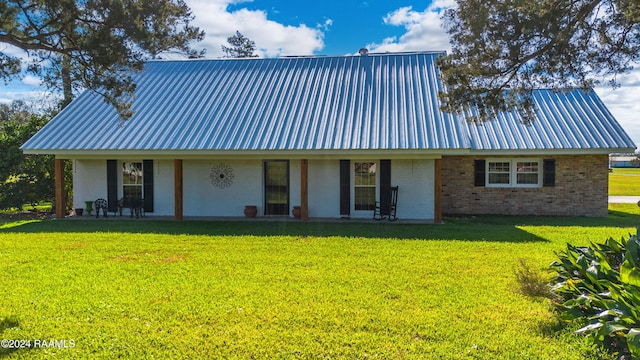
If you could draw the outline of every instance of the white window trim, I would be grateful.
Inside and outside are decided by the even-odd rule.
[[[539,158],[488,158],[485,162],[485,186],[492,188],[538,188],[543,186],[543,159]],[[517,162],[538,162],[538,184],[517,184]],[[489,179],[489,165],[493,162],[510,162],[509,171],[509,184],[490,184]]]
[[[355,163],[374,163],[376,166],[376,172],[375,179],[376,183],[375,188],[375,201],[379,201],[379,182],[380,184],[379,161],[377,160],[352,160],[350,168],[351,173],[350,176],[350,186],[351,208],[352,214],[357,215],[370,217],[374,210],[355,210],[355,186]]]
[[[142,173],[144,176],[144,162],[141,160],[124,160],[119,162],[119,171],[118,184],[119,182],[118,197],[119,199],[124,197],[125,195],[124,187],[127,186],[139,186],[144,197],[144,180],[141,184],[137,185],[124,184],[123,176],[122,171],[123,165],[126,163],[139,163],[142,165],[141,170],[142,168]]]

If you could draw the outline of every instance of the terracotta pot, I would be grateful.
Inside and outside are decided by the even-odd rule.
[[[292,212],[293,216],[298,219],[301,217],[301,207],[299,206],[294,206]]]
[[[256,206],[250,205],[252,206],[245,206],[244,211],[245,216],[251,218],[252,218],[256,217],[257,213],[257,206]]]

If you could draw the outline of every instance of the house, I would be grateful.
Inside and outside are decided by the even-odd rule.
[[[640,159],[634,154],[610,154],[609,159],[609,168],[635,168],[640,167]]]
[[[390,186],[399,186],[397,213],[398,218],[440,222],[443,214],[517,214],[607,216],[608,153],[633,151],[636,146],[593,91],[573,90],[565,92],[535,90],[536,118],[530,126],[522,123],[517,111],[501,113],[492,121],[479,125],[467,122],[465,116],[441,112],[438,92],[443,90],[436,64],[437,52],[362,54],[356,56],[166,61],[152,61],[136,76],[135,116],[121,124],[115,110],[94,93],[84,92],[21,147],[25,153],[56,155],[58,200],[62,199],[64,161],[73,161],[74,206],[83,208],[86,201],[105,197],[112,209],[122,196],[143,197],[146,214],[156,216],[205,216],[228,217],[242,216],[245,205],[256,205],[259,216],[289,216],[292,206],[301,206],[302,218],[371,218],[375,201],[385,198]]]

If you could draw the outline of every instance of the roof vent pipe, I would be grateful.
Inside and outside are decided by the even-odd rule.
[[[368,49],[364,48],[360,48],[358,52],[360,55],[365,56],[363,55],[368,55]]]

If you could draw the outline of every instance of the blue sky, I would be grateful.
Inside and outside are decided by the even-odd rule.
[[[195,47],[206,49],[206,58],[218,58],[222,56],[221,45],[226,44],[226,38],[238,31],[255,41],[260,56],[267,57],[290,55],[335,55],[354,54],[363,46],[374,52],[430,50],[449,50],[447,34],[441,29],[441,10],[455,5],[455,0],[404,1],[392,0],[327,0],[305,1],[279,0],[185,0],[195,16],[194,24],[206,32],[205,39]],[[614,115],[637,144],[640,144],[640,69],[620,78],[623,87],[615,91],[605,86],[595,89]],[[0,103],[20,98],[30,98],[37,101],[48,97],[48,92],[38,86],[38,79],[28,77],[19,81],[15,81],[0,89]],[[9,49],[0,44],[0,50],[20,54],[19,50]]]
[[[322,29],[324,46],[321,53],[329,55],[352,53],[369,44],[390,37],[398,38],[405,32],[403,27],[385,24],[384,18],[389,14],[400,8],[410,6],[419,11],[426,9],[426,2],[390,1],[364,1],[360,0],[332,1],[290,1],[256,0],[251,2],[232,4],[227,9],[232,12],[244,8],[253,11],[265,11],[269,19],[279,23],[294,26],[302,24]]]

